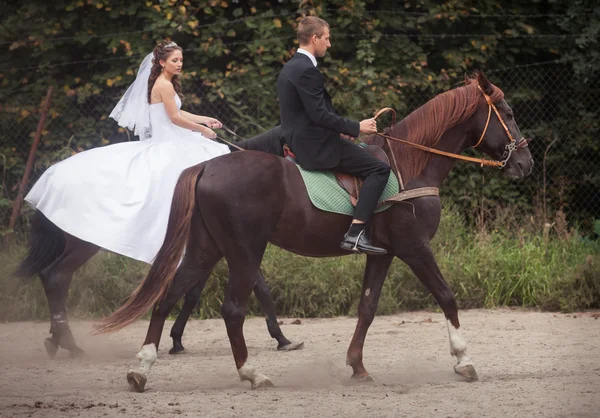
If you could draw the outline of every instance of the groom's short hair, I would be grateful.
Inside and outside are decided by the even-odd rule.
[[[303,18],[300,22],[298,26],[297,33],[297,37],[300,45],[305,45],[309,43],[311,39],[311,37],[315,34],[320,38],[324,35],[325,28],[329,28],[329,24],[324,20],[315,16],[309,16]]]

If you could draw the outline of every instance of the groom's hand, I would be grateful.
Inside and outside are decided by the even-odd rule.
[[[377,132],[377,124],[375,119],[373,118],[369,118],[371,119],[366,119],[360,122],[360,132],[363,133],[368,134],[372,134]]]

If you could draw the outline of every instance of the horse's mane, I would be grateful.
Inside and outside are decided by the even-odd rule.
[[[438,95],[411,113],[404,119],[384,131],[388,135],[414,143],[432,147],[439,141],[443,134],[451,128],[465,121],[474,114],[482,95],[478,88],[477,75],[465,79],[465,85]],[[419,175],[431,158],[432,154],[392,140],[391,150],[396,156],[403,180],[407,182]],[[365,143],[378,145],[389,151],[384,138],[374,135],[364,139]],[[503,99],[504,95],[500,89],[491,84],[493,90],[490,96],[494,103]]]

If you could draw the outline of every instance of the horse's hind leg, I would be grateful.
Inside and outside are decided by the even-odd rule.
[[[167,317],[177,302],[188,289],[197,281],[203,285],[208,278],[218,258],[215,262],[201,267],[193,264],[185,265],[185,260],[178,270],[174,279],[171,287],[166,296],[154,307],[145,340],[141,349],[136,356],[139,361],[138,369],[131,369],[127,374],[127,380],[132,390],[139,392],[143,392],[147,381],[147,377],[151,368],[157,359],[157,353],[165,321]]]
[[[410,267],[417,277],[427,288],[432,294],[445,314],[449,334],[450,350],[451,355],[455,356],[458,362],[454,367],[455,372],[470,381],[478,380],[478,376],[476,372],[472,361],[466,353],[466,341],[459,331],[460,325],[458,317],[458,309],[454,294],[444,279],[439,269],[436,261],[429,247],[425,245],[414,252],[412,256],[402,258]]]
[[[303,348],[304,342],[294,343],[288,340],[283,334],[279,326],[276,315],[274,303],[268,286],[265,281],[262,271],[259,271],[258,279],[254,287],[254,292],[264,312],[268,330],[271,337],[277,340],[278,343],[277,350],[288,351],[296,350]]]
[[[165,321],[167,317],[177,302],[188,289],[196,282],[203,287],[219,257],[213,260],[208,260],[201,265],[191,262],[185,262],[190,258],[189,251],[177,272],[170,289],[167,294],[154,308],[152,314],[146,337],[141,350],[136,356],[139,361],[139,368],[130,370],[127,375],[127,379],[132,389],[138,392],[143,392],[147,381],[147,376],[157,357],[157,353]]]
[[[47,297],[51,316],[51,325],[50,329],[51,337],[45,340],[45,347],[50,357],[54,357],[59,347],[68,350],[71,356],[78,356],[84,353],[77,345],[68,324],[66,303],[70,284],[72,280],[74,272],[89,260],[100,249],[96,246],[68,235],[64,253],[46,269],[39,274]]]
[[[243,326],[245,319],[248,298],[260,274],[259,270],[260,260],[257,263],[236,261],[232,262],[228,257],[229,271],[229,281],[221,310],[226,326],[228,335],[239,376],[242,381],[247,380],[251,382],[253,389],[261,387],[274,386],[269,378],[255,370],[256,369],[247,363],[248,353],[243,332]]]
[[[139,368],[128,372],[127,379],[132,389],[138,392],[143,392],[147,381],[147,376],[157,357],[157,352],[166,318],[182,296],[194,286],[200,287],[200,293],[216,263],[221,259],[221,254],[208,233],[203,228],[201,232],[192,230],[189,244],[186,248],[186,253],[183,261],[179,267],[168,292],[153,310],[146,337],[141,350],[136,356],[139,361]]]

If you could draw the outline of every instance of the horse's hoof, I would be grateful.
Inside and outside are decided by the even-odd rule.
[[[478,380],[478,376],[473,365],[471,364],[467,364],[465,365],[455,365],[454,368],[455,373],[463,377],[469,382],[476,381]]]
[[[84,356],[85,352],[80,348],[76,346],[76,347],[69,349],[69,356],[72,358],[80,358]]]
[[[180,345],[181,346],[175,346],[170,349],[169,352],[170,355],[180,354],[186,351],[184,347]]]
[[[353,375],[351,378],[353,383],[361,384],[366,383],[372,383],[375,381],[374,380],[368,373],[365,375]]]
[[[292,342],[288,344],[283,346],[278,346],[277,349],[279,351],[290,351],[302,349],[304,347],[304,343],[303,342],[297,343]]]
[[[140,393],[144,392],[145,385],[147,381],[146,376],[140,373],[134,371],[130,371],[127,375],[127,380],[129,384],[131,389],[136,392]]]
[[[275,387],[275,386],[271,380],[267,377],[263,375],[262,375],[258,377],[252,382],[252,389],[256,389],[266,387]]]
[[[58,350],[59,346],[55,341],[53,338],[46,338],[44,342],[44,345],[47,352],[50,358],[54,358]]]

